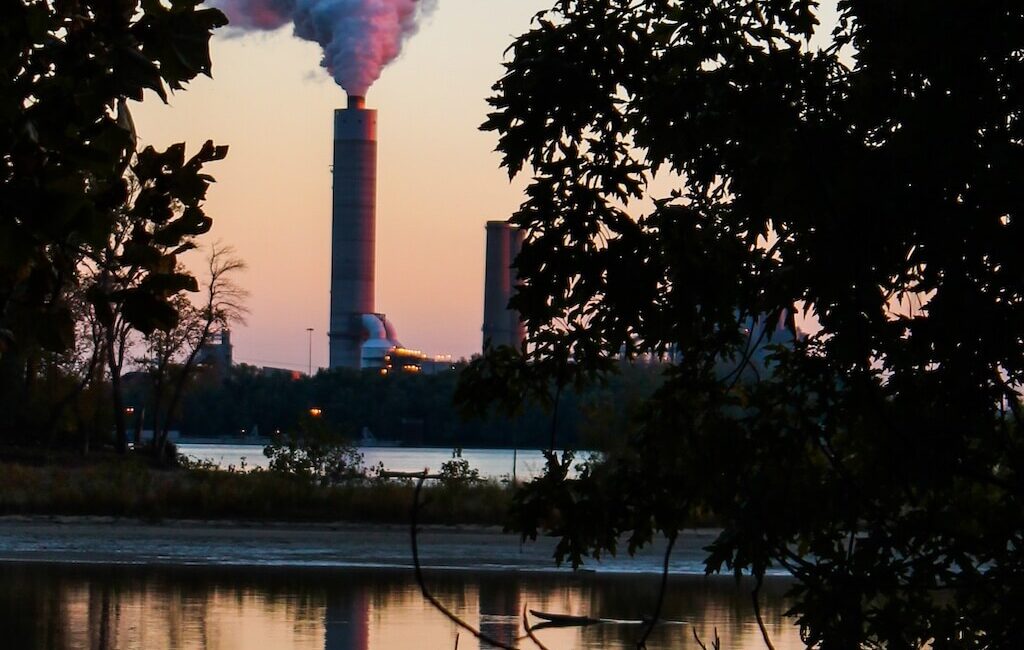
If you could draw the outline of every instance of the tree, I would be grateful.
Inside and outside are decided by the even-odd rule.
[[[31,389],[36,357],[40,350],[63,351],[73,346],[74,322],[68,299],[79,287],[81,263],[100,260],[109,281],[114,260],[102,255],[126,218],[132,226],[120,234],[116,263],[137,270],[136,283],[98,282],[90,288],[90,298],[104,327],[114,324],[112,304],[122,306],[125,325],[145,333],[173,326],[176,315],[168,302],[175,292],[194,286],[194,279],[176,273],[172,250],[211,226],[201,206],[210,177],[202,173],[202,165],[225,156],[226,148],[208,143],[186,162],[183,143],[159,152],[150,147],[138,153],[127,99],[141,100],[147,88],[166,101],[168,90],[178,90],[198,74],[210,74],[209,39],[212,29],[227,24],[220,10],[199,8],[194,0],[127,0],[117,3],[84,0],[56,4],[43,0],[17,0],[0,5],[0,360],[5,395]],[[138,194],[130,195],[129,176],[138,182]],[[123,447],[123,420],[117,426]]]
[[[823,647],[1012,647],[1024,640],[1024,579],[1020,392],[1024,369],[1024,267],[1024,189],[1024,8],[1017,2],[965,3],[839,1],[839,19],[825,46],[814,46],[818,4],[810,0],[561,0],[514,43],[484,128],[499,133],[499,148],[511,176],[530,166],[533,180],[514,221],[529,234],[517,263],[521,285],[513,303],[528,323],[526,356],[497,353],[475,361],[463,379],[464,400],[514,403],[526,393],[556,399],[562,387],[607,376],[619,355],[671,355],[664,384],[649,401],[625,452],[574,481],[565,479],[564,464],[551,452],[548,475],[521,492],[514,515],[523,535],[535,538],[544,521],[561,539],[556,554],[573,562],[614,549],[624,534],[631,550],[659,531],[674,540],[697,507],[711,507],[724,524],[706,559],[707,571],[750,571],[760,580],[770,566],[783,566],[797,578],[792,611],[808,644]],[[771,378],[739,381],[763,334],[744,332],[754,319],[785,323],[793,306],[813,325],[807,337],[773,349]],[[645,214],[630,213],[656,173],[673,175],[677,186]],[[736,370],[716,373],[724,358]]]
[[[245,262],[236,257],[233,247],[213,243],[207,261],[207,275],[203,289],[203,304],[197,307],[183,294],[178,295],[175,307],[179,316],[178,323],[166,332],[156,331],[147,336],[146,357],[140,360],[149,373],[152,381],[152,410],[155,452],[159,459],[165,459],[171,420],[180,404],[191,379],[197,369],[198,354],[211,340],[214,334],[228,330],[233,323],[243,323],[247,309],[244,303],[249,293],[237,284],[234,276],[245,269]]]
[[[203,325],[202,316],[185,293],[179,293],[175,299],[175,308],[179,315],[178,323],[168,331],[156,330],[145,338],[141,356],[135,359],[136,364],[146,372],[149,380],[145,400],[152,424],[154,449],[162,451],[166,446],[166,432],[170,426],[169,422],[174,413],[166,402],[168,390],[179,381],[186,382],[188,378],[182,363],[192,350],[202,347]]]
[[[346,437],[335,427],[318,416],[303,413],[294,429],[282,433],[278,432],[271,434],[270,443],[264,447],[263,453],[269,460],[269,470],[276,472],[293,475],[316,485],[329,486],[365,479],[367,475],[363,462],[363,456],[354,445],[351,438]]]
[[[127,448],[121,380],[123,365],[135,331],[150,335],[157,331],[171,331],[182,317],[177,307],[185,305],[178,297],[182,291],[198,292],[198,281],[177,261],[180,255],[197,247],[194,238],[208,231],[212,224],[202,207],[211,178],[201,172],[205,164],[223,158],[228,150],[207,141],[195,155],[186,160],[184,144],[174,145],[161,153],[148,146],[134,158],[125,179],[129,190],[124,203],[116,209],[107,238],[100,245],[85,247],[78,269],[104,336],[104,356],[111,383],[117,447],[123,453]]]

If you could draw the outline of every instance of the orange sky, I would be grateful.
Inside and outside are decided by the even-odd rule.
[[[552,0],[443,0],[368,94],[368,107],[379,109],[379,149],[377,239],[377,307],[395,323],[402,344],[432,353],[467,357],[479,349],[481,334],[484,232],[485,220],[507,218],[518,206],[525,179],[510,184],[493,150],[497,139],[476,129],[485,117],[490,86],[501,76],[503,52],[515,36],[527,30],[532,15],[550,5]],[[295,38],[289,28],[267,35],[220,35],[212,41],[213,79],[200,78],[164,105],[153,95],[132,109],[142,143],[161,147],[184,139],[194,151],[207,137],[230,146],[229,158],[209,168],[217,178],[206,207],[215,224],[206,241],[217,239],[233,246],[249,266],[241,281],[251,291],[249,323],[233,330],[236,361],[305,369],[307,362],[307,327],[313,327],[313,366],[326,366],[330,260],[332,110],[345,105],[345,94],[319,66],[319,46]],[[198,269],[202,260],[194,253],[190,265]]]
[[[439,0],[437,9],[368,93],[367,106],[378,109],[377,308],[388,315],[404,345],[430,353],[466,357],[480,350],[485,221],[510,217],[520,202],[526,176],[511,183],[498,165],[495,135],[477,130],[487,112],[491,85],[501,76],[504,51],[516,36],[528,30],[532,15],[553,5],[555,0]],[[313,327],[312,365],[326,366],[330,260],[332,110],[346,104],[345,94],[319,65],[319,46],[293,37],[289,27],[273,33],[241,35],[223,31],[213,42],[214,79],[200,78],[164,105],[154,95],[132,109],[142,142],[160,147],[185,139],[194,151],[207,137],[231,147],[228,158],[210,168],[218,180],[206,206],[216,225],[206,241],[218,239],[234,247],[250,266],[241,282],[251,291],[249,323],[233,330],[236,361],[305,370],[307,363],[307,327]],[[835,22],[835,0],[826,0],[819,15],[825,25],[814,40],[820,48]],[[649,188],[655,195],[666,195],[675,178],[661,178]],[[189,265],[199,269],[203,260],[195,253]],[[648,201],[632,206],[633,211],[649,208]]]

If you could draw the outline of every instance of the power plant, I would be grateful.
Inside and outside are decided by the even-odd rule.
[[[329,340],[329,368],[374,369],[387,373],[390,369],[421,370],[450,365],[450,357],[430,358],[420,352],[403,348],[391,323],[375,308],[375,245],[377,145],[376,138],[377,111],[366,108],[364,97],[350,94],[347,107],[334,112],[332,215],[332,247]],[[511,266],[523,242],[523,232],[505,221],[488,221],[486,225],[486,251],[483,332],[484,349],[504,345],[520,348],[525,340],[525,329],[517,312],[508,308],[516,283],[516,270]]]
[[[375,244],[377,144],[376,139],[376,111],[365,107],[364,97],[349,95],[348,108],[336,110],[334,114],[333,184],[332,197],[332,258],[329,336],[329,368],[381,368],[389,350],[400,346],[393,327],[382,314],[375,312]]]

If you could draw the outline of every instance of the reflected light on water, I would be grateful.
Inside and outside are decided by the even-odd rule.
[[[429,605],[406,571],[330,572],[121,567],[104,568],[16,565],[0,565],[0,627],[6,632],[3,646],[31,650],[113,650],[168,648],[216,650],[378,650],[394,648],[454,648],[457,633],[461,650],[485,647]],[[520,616],[523,607],[550,612],[638,620],[654,606],[657,576],[622,576],[446,572],[427,576],[436,595],[468,623],[511,646],[523,632]],[[670,582],[664,617],[677,622],[657,627],[649,642],[649,648],[697,648],[691,636],[693,627],[709,643],[716,627],[726,649],[763,648],[762,638],[750,611],[748,582],[739,585],[731,579],[680,578]],[[551,649],[634,647],[642,626],[628,623],[538,630],[537,636]],[[783,619],[785,582],[773,581],[766,586],[764,610],[775,646],[780,650],[802,648],[795,628]]]

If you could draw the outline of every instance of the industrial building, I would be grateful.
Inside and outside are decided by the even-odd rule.
[[[375,239],[376,223],[377,111],[366,108],[363,96],[349,96],[347,108],[335,110],[332,181],[332,239],[329,337],[329,368],[378,369],[384,373],[397,371],[434,373],[452,368],[450,357],[433,357],[402,347],[392,324],[375,307]],[[520,348],[525,338],[525,330],[518,314],[508,307],[516,282],[516,272],[512,265],[523,241],[523,232],[504,221],[488,221],[486,227],[486,257],[483,331],[484,347],[506,345]]]
[[[414,350],[398,347],[394,347],[384,358],[384,365],[381,369],[381,374],[387,374],[395,372],[418,373],[429,375],[434,375],[456,369],[456,364],[450,355],[430,356],[418,350]]]
[[[365,108],[364,97],[350,96],[347,108],[336,110],[334,116],[333,182],[332,197],[332,257],[329,336],[329,368],[384,368],[384,358],[390,349],[401,346],[394,329],[385,316],[375,310],[375,245],[377,144],[376,139],[377,111]]]
[[[233,348],[229,329],[225,328],[212,334],[209,340],[204,343],[197,352],[195,360],[196,365],[210,367],[217,377],[224,378],[233,364]]]
[[[486,225],[486,248],[483,327],[483,349],[490,347],[508,346],[521,349],[525,340],[525,327],[517,311],[508,307],[517,282],[517,272],[513,265],[524,240],[524,232],[506,221],[488,221]]]

